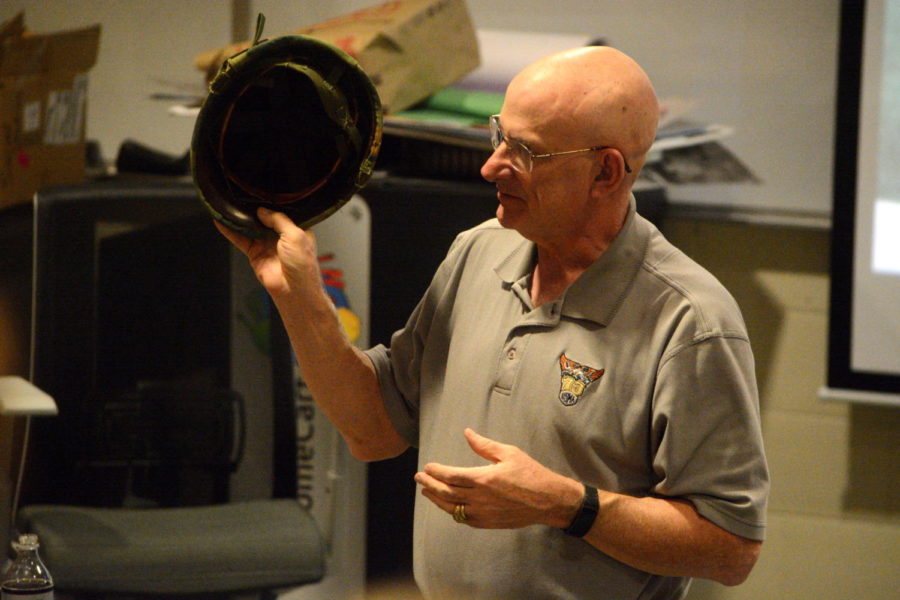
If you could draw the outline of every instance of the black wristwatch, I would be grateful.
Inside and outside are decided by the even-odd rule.
[[[597,517],[599,512],[599,496],[597,488],[584,484],[584,497],[580,508],[570,525],[563,530],[566,534],[580,538],[585,536],[591,528]]]

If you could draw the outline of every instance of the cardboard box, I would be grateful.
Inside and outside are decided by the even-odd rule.
[[[364,9],[305,28],[289,32],[314,37],[340,48],[355,58],[376,87],[385,113],[398,112],[417,103],[458,80],[480,65],[480,55],[477,37],[465,0],[396,0]],[[249,46],[249,41],[202,53],[195,58],[195,65],[206,74],[210,81],[225,60]]]
[[[87,73],[96,61],[99,44],[100,26],[49,34],[35,34],[25,31],[23,13],[0,25],[0,208],[30,201],[37,190],[46,186],[79,182],[85,177],[85,114],[87,98]]]

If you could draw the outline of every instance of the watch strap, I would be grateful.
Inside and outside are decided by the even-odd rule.
[[[591,528],[597,517],[599,512],[599,494],[597,488],[584,484],[584,497],[580,508],[570,525],[563,530],[566,534],[580,538],[585,536]]]

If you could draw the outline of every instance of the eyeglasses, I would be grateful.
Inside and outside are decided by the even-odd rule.
[[[507,155],[514,169],[524,173],[531,173],[533,165],[533,160],[558,156],[614,148],[610,146],[596,146],[575,150],[539,154],[535,154],[521,141],[506,137],[501,127],[499,115],[492,115],[489,119],[491,141],[492,147],[496,150],[502,143],[506,142]],[[623,160],[626,172],[631,174],[632,170],[623,156]]]

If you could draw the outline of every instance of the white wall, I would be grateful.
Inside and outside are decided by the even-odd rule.
[[[220,0],[3,0],[0,4],[0,20],[4,20],[24,9],[26,28],[39,33],[89,26],[99,22],[102,26],[101,41],[97,64],[90,73],[87,115],[87,136],[100,142],[103,153],[109,159],[114,159],[122,140],[132,138],[170,153],[183,154],[189,147],[193,124],[189,119],[172,117],[167,114],[168,103],[149,99],[151,94],[157,92],[186,91],[203,94],[202,76],[191,64],[195,55],[228,42],[230,38],[231,4]]]
[[[764,183],[760,185],[683,186],[669,192],[671,200],[704,205],[726,204],[753,210],[830,214],[834,108],[839,2],[835,0],[560,0],[468,0],[468,6],[477,28],[597,35],[632,56],[646,69],[662,98],[685,98],[696,102],[694,116],[702,122],[728,124],[737,130],[725,143]],[[380,2],[376,0],[346,0],[323,3],[312,0],[250,0],[253,12],[265,12],[272,32],[294,28],[290,23],[312,22]]]
[[[231,42],[233,4],[250,7],[250,27],[259,11],[267,16],[266,35],[275,35],[340,14],[366,4],[358,1],[283,0],[277,1],[229,0],[1,0],[0,5],[0,22],[24,10],[26,27],[32,31],[42,33],[88,26],[98,23],[102,25],[101,44],[97,63],[90,73],[87,115],[87,138],[99,140],[105,159],[113,161],[123,140],[131,138],[171,154],[180,155],[189,149],[193,127],[193,119],[168,115],[168,109],[174,102],[150,99],[156,93],[184,93],[202,95],[205,91],[203,74],[193,66],[194,56]]]
[[[468,0],[475,27],[550,32],[596,34],[633,56],[647,69],[662,98],[681,97],[697,101],[696,117],[705,122],[726,123],[737,131],[725,144],[765,182],[761,185],[686,187],[670,194],[676,200],[707,204],[726,203],[749,208],[829,213],[838,1],[826,0]],[[100,57],[90,79],[87,135],[100,141],[105,155],[113,159],[123,138],[133,138],[171,153],[183,153],[190,145],[192,120],[167,116],[167,103],[147,99],[153,91],[202,91],[202,75],[191,65],[195,55],[230,42],[232,4],[249,8],[251,25],[259,11],[267,16],[266,34],[272,36],[374,4],[376,0],[81,0],[4,0],[0,5],[0,18],[7,18],[24,7],[30,28],[39,31],[103,23]]]

